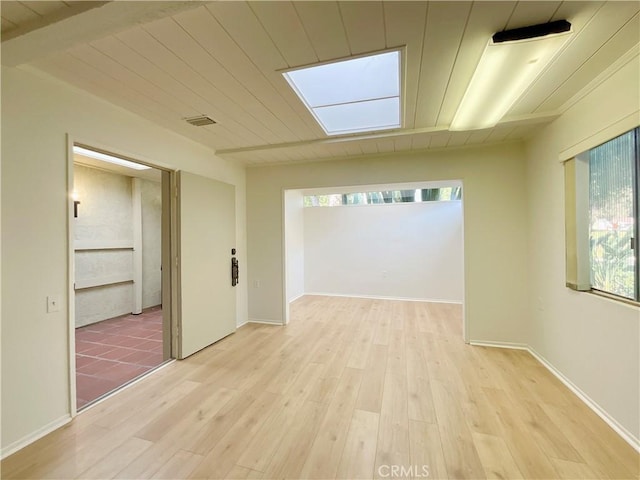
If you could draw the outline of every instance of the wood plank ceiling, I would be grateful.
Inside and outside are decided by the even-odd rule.
[[[80,1],[32,0],[24,1],[2,0],[0,3],[1,33],[3,41],[42,27],[50,23],[59,21],[100,6],[106,3],[105,1]]]
[[[521,138],[560,114],[571,98],[620,58],[640,44],[640,2],[565,1],[337,2],[244,2],[212,2],[149,22],[129,26],[118,32],[37,58],[31,65],[215,149],[220,156],[252,164],[284,162],[476,144]],[[404,84],[404,124],[401,130],[379,134],[328,139],[279,73],[284,69],[396,47],[405,47]],[[448,132],[448,128],[487,41],[493,32],[565,18],[572,23],[575,33],[566,48],[496,128],[470,132]],[[183,118],[202,114],[209,115],[219,123],[204,127],[189,126]]]
[[[1,32],[3,36],[14,30],[31,22],[36,21],[45,16],[60,12],[71,8],[71,2],[57,1],[33,1],[29,2],[21,1],[6,1],[2,2],[1,21]]]

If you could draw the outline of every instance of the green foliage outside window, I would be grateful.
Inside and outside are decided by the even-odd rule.
[[[462,187],[445,187],[441,188],[421,189],[392,190],[369,192],[361,192],[341,194],[313,195],[304,196],[304,207],[326,207],[350,205],[364,205],[408,203],[439,201],[454,201],[462,199]]]
[[[636,236],[637,220],[638,147],[637,142],[638,128],[591,150],[589,154],[589,192],[591,285],[595,289],[631,299],[637,299],[637,240]]]

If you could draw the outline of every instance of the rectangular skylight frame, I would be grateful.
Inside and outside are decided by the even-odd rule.
[[[362,133],[371,133],[402,128],[404,124],[405,98],[405,84],[406,80],[405,69],[406,46],[353,56],[293,68],[280,71],[286,81],[320,126],[327,136],[343,136]],[[364,99],[360,99],[334,104],[312,106],[293,80],[290,74],[298,71],[342,63],[372,57],[385,55],[390,53],[397,53],[397,95],[386,95]],[[385,99],[398,98],[398,105],[397,122],[386,122],[373,126],[355,126],[351,128],[329,128],[322,120],[315,110],[332,106],[353,104]]]

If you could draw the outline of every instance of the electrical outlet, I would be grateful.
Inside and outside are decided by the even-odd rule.
[[[47,313],[51,313],[60,311],[60,296],[58,295],[50,295],[48,296],[47,297]]]

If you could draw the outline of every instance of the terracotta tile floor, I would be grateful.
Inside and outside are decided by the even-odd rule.
[[[160,306],[146,309],[140,315],[127,315],[103,321],[76,329],[76,359],[77,409],[81,408],[120,386],[160,365],[163,361],[162,311]]]

